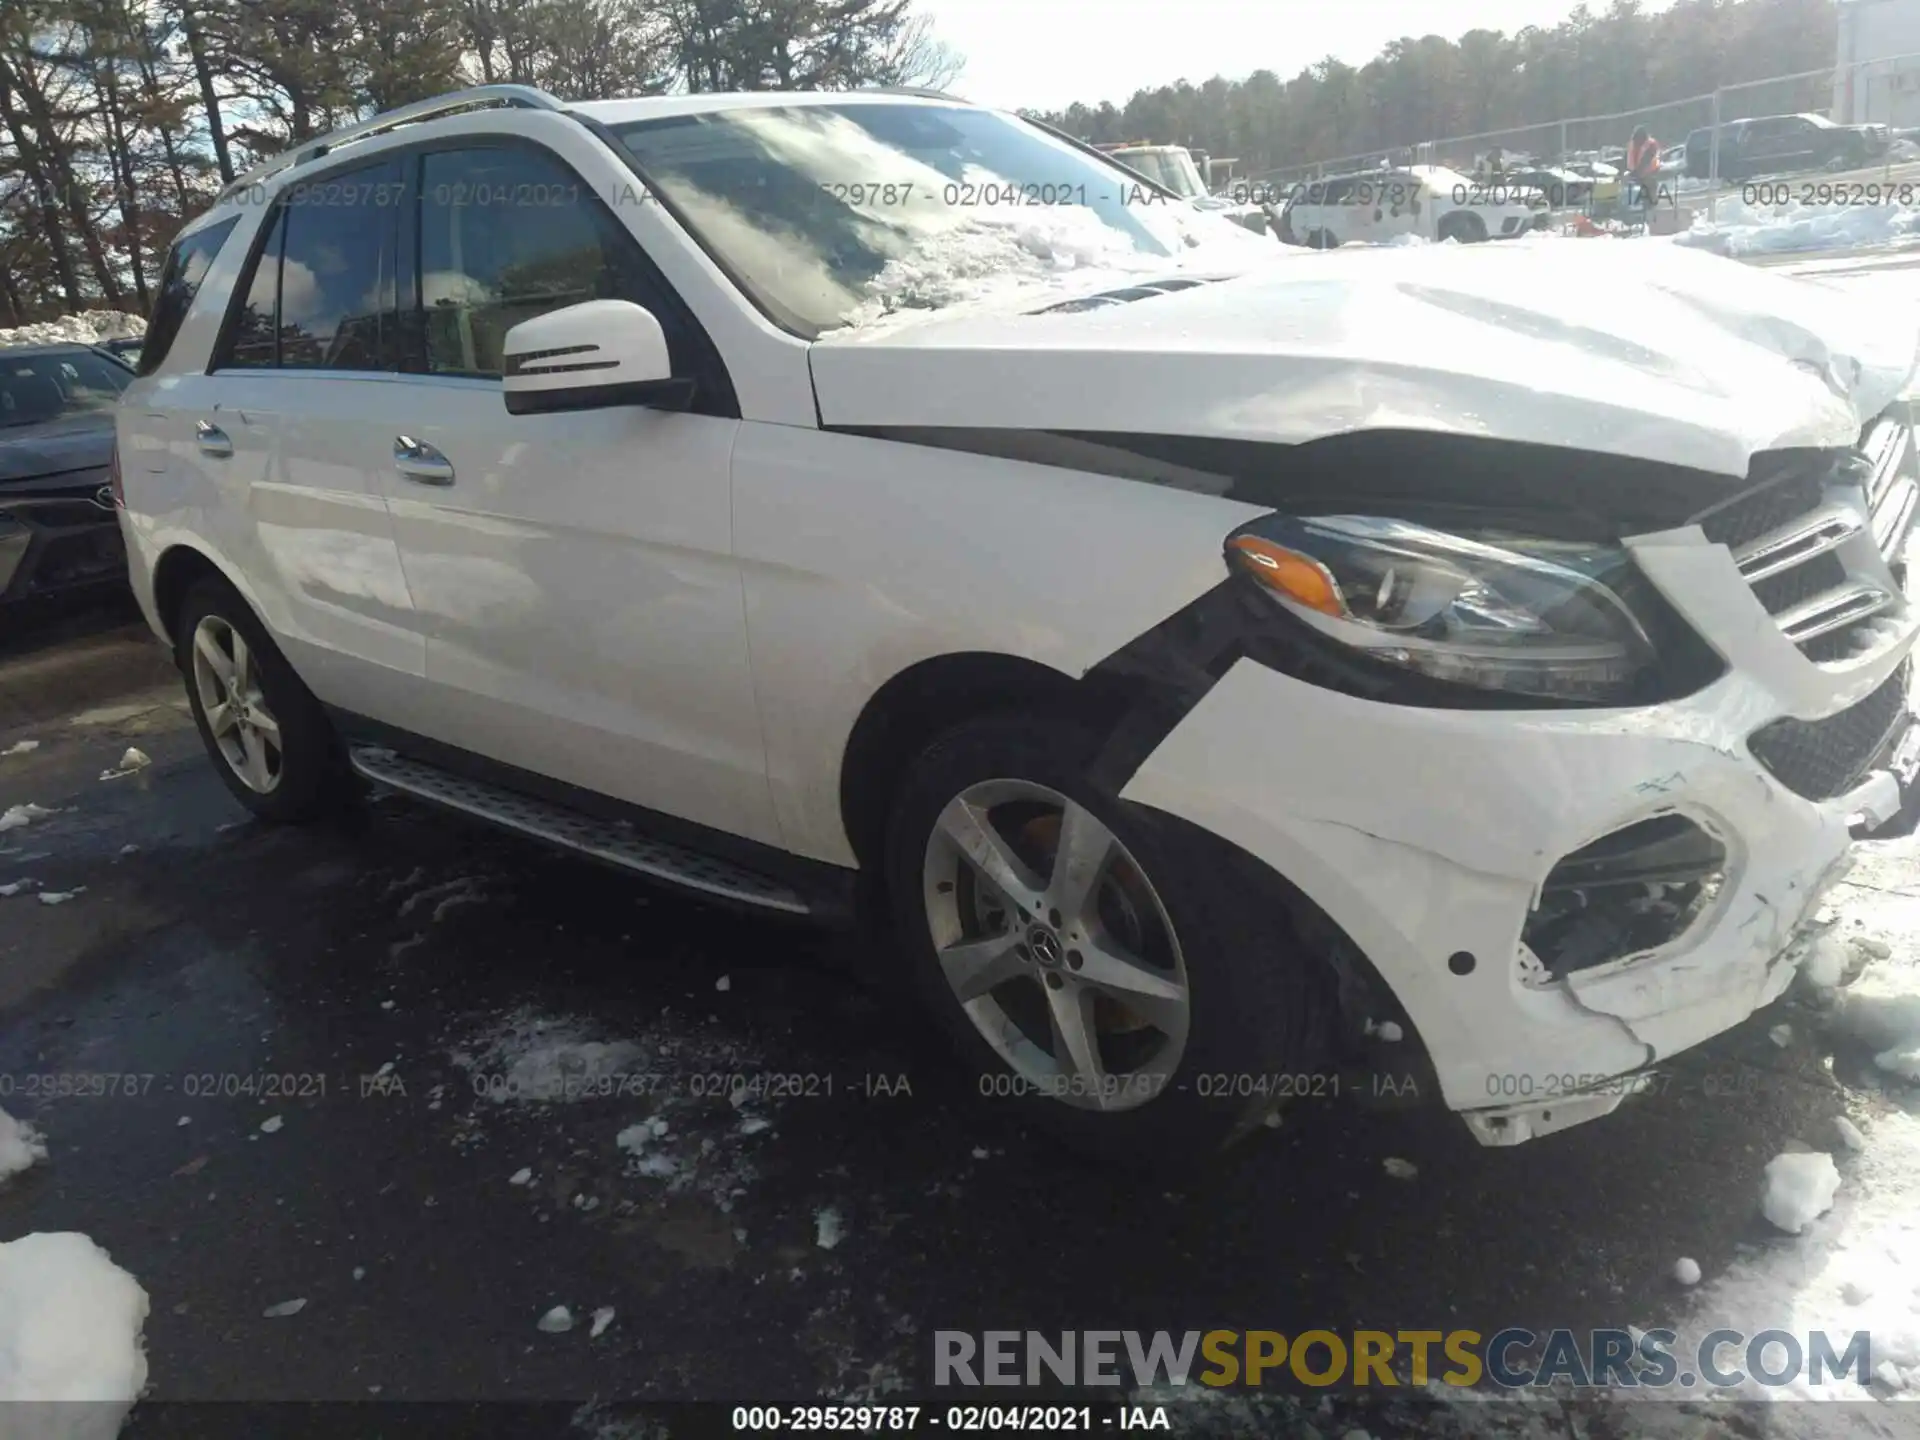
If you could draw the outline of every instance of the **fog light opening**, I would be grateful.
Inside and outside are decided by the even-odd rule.
[[[1543,883],[1540,901],[1523,930],[1523,942],[1539,962],[1548,983],[1630,956],[1662,948],[1679,939],[1711,908],[1725,880],[1726,847],[1698,823],[1679,814],[1667,814],[1624,827],[1563,858]]]

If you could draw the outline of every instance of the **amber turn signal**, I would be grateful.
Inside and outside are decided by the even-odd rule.
[[[1348,611],[1338,585],[1327,569],[1315,560],[1255,535],[1240,535],[1231,540],[1228,547],[1245,573],[1287,599],[1311,609],[1335,617],[1345,617]]]

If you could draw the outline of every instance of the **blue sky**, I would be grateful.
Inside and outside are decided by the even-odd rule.
[[[1233,79],[1265,67],[1286,78],[1330,53],[1354,65],[1366,62],[1392,38],[1437,33],[1453,38],[1474,27],[1513,31],[1530,24],[1553,26],[1573,11],[1571,0],[1202,0],[920,0],[939,37],[966,55],[967,67],[953,88],[961,96],[987,105],[1056,109],[1074,100],[1122,102],[1136,90],[1187,79],[1197,84],[1219,73]],[[1591,0],[1597,12],[1607,0]]]

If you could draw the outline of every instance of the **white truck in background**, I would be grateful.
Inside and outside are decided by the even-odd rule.
[[[1218,212],[1231,221],[1259,234],[1271,233],[1270,217],[1266,207],[1211,193],[1209,177],[1212,166],[1206,159],[1196,160],[1195,153],[1185,146],[1152,144],[1147,142],[1124,142],[1096,146],[1112,159],[1204,209]]]

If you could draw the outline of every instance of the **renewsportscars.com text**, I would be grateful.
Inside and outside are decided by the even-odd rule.
[[[1238,1331],[1139,1332],[935,1331],[934,1384],[941,1387],[1070,1385],[1096,1387],[1200,1384],[1215,1387],[1279,1385],[1423,1386],[1432,1381],[1465,1388],[1487,1381],[1506,1390],[1561,1384],[1631,1388],[1726,1388],[1750,1381],[1773,1388],[1806,1379],[1812,1386],[1849,1379],[1866,1387],[1873,1367],[1869,1333],[1714,1330],[1691,1351],[1680,1351],[1676,1331],[1615,1329],[1534,1331],[1511,1327],[1486,1336],[1472,1330]]]

